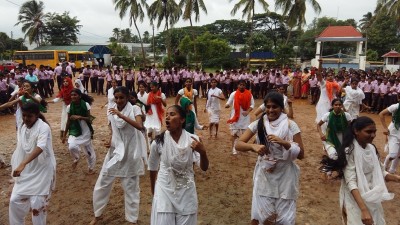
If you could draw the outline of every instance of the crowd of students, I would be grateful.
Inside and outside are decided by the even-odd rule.
[[[137,223],[140,199],[139,178],[144,172],[146,162],[150,173],[153,197],[151,219],[151,224],[197,224],[197,213],[198,205],[193,166],[197,163],[203,171],[208,169],[207,151],[202,141],[195,133],[195,129],[209,129],[210,141],[217,138],[222,109],[220,103],[226,99],[225,108],[231,108],[228,124],[232,134],[232,155],[238,155],[238,151],[251,151],[258,155],[255,168],[251,214],[251,224],[296,224],[296,200],[299,194],[299,168],[294,161],[305,158],[305,145],[302,140],[300,128],[295,121],[292,103],[296,98],[308,98],[311,104],[316,104],[317,118],[317,131],[321,138],[326,155],[322,160],[321,170],[329,177],[342,179],[340,198],[342,217],[345,224],[385,224],[381,201],[393,199],[393,194],[388,193],[384,180],[400,182],[400,176],[394,174],[397,168],[399,157],[398,130],[400,126],[400,113],[398,99],[400,73],[393,73],[378,71],[341,70],[336,73],[331,69],[316,68],[292,71],[288,68],[259,69],[254,71],[242,70],[225,70],[208,73],[198,70],[172,68],[159,71],[154,67],[139,70],[125,69],[116,66],[105,68],[88,66],[77,73],[75,78],[67,72],[53,73],[60,90],[54,100],[43,100],[54,94],[49,81],[40,83],[42,65],[38,70],[30,67],[25,74],[17,70],[0,80],[0,88],[4,85],[11,90],[11,99],[0,106],[0,111],[16,105],[18,143],[11,162],[15,181],[10,203],[10,224],[22,224],[30,207],[32,211],[34,224],[46,224],[46,209],[53,188],[56,164],[52,147],[52,138],[48,123],[41,112],[45,112],[47,103],[63,102],[60,139],[67,143],[72,159],[72,167],[75,168],[80,158],[81,149],[86,154],[89,175],[95,173],[96,153],[92,141],[94,133],[90,111],[93,98],[87,95],[90,81],[90,93],[106,94],[107,116],[111,132],[110,139],[106,144],[108,151],[93,191],[93,202],[94,218],[90,224],[97,224],[102,218],[115,178],[121,178],[125,199],[125,219],[133,224]],[[377,129],[374,121],[367,117],[359,117],[360,109],[369,112],[380,112],[381,123],[388,138],[388,154],[382,167],[375,147],[372,143]],[[198,122],[198,97],[206,98],[205,112],[209,114],[209,124],[203,126]],[[167,106],[166,97],[175,96],[175,105]],[[388,128],[384,116],[392,114],[392,121]],[[256,108],[255,98],[263,98],[263,104]],[[254,110],[257,119],[252,122],[249,115]],[[68,66],[63,64],[60,71],[67,71]],[[257,136],[255,142],[250,142],[253,136]],[[108,93],[102,92],[105,85]]]

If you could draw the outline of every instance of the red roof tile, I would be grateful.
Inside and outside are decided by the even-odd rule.
[[[398,51],[392,50],[391,51],[383,55],[382,57],[390,57],[395,58],[400,57],[400,53],[396,52]]]
[[[360,36],[362,39],[362,34],[355,28],[352,26],[328,26],[318,37],[322,38],[326,38],[345,37],[355,37],[359,38]]]

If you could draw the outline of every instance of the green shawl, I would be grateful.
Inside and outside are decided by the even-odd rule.
[[[400,103],[399,106],[397,107],[399,107],[392,117],[392,121],[396,129],[398,130],[400,126]]]
[[[29,102],[35,102],[30,98],[26,98],[25,95],[22,95],[21,100],[23,105]],[[47,112],[47,108],[42,105],[43,104],[39,104],[38,103],[40,112],[44,112],[45,113]],[[33,93],[32,96],[35,96],[36,94],[37,93]]]
[[[185,97],[182,97],[180,100],[180,104],[182,108],[186,111],[185,128],[186,131],[192,134],[194,134],[195,124],[195,115],[191,108],[192,103],[189,98]]]
[[[88,117],[88,110],[86,106],[86,102],[81,99],[79,104],[74,104],[76,103],[71,102],[70,106],[70,110],[69,114],[72,115],[77,115],[85,117]],[[81,135],[82,135],[82,130],[80,125],[79,120],[70,120],[69,129],[69,135],[71,135],[77,137]],[[93,138],[94,131],[92,126],[91,123],[91,122],[86,121],[89,128],[90,129],[92,138]]]
[[[334,145],[335,149],[339,149],[341,146],[341,144],[337,136],[337,133],[343,133],[346,129],[348,126],[348,122],[347,120],[344,112],[339,112],[341,113],[337,114],[332,110],[329,115],[329,120],[327,128],[327,142],[328,142]]]

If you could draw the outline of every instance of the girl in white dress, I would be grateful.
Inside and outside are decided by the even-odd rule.
[[[180,106],[175,105],[168,108],[166,114],[166,124],[167,130],[156,137],[155,141],[151,144],[151,151],[149,159],[149,165],[151,184],[151,189],[154,196],[152,204],[151,221],[150,225],[196,225],[197,221],[198,203],[195,182],[194,181],[193,158],[193,152],[196,151],[200,156],[200,167],[203,171],[207,171],[209,163],[204,145],[202,143],[196,135],[191,134],[184,130],[186,113]]]
[[[399,102],[390,106],[379,113],[380,120],[384,131],[384,135],[386,135],[388,139],[387,144],[388,149],[388,154],[385,159],[384,164],[385,169],[390,173],[395,173],[398,165],[400,153],[400,117]],[[391,115],[392,117],[391,123],[387,126],[385,119],[386,115]],[[390,161],[392,163],[388,169]]]
[[[304,158],[304,152],[300,129],[294,121],[288,119],[288,116],[284,112],[283,96],[276,92],[269,92],[265,98],[264,102],[266,109],[260,119],[251,123],[248,128],[239,139],[235,147],[239,151],[252,151],[259,155],[254,172],[253,179],[253,192],[251,212],[251,225],[266,224],[277,224],[294,225],[296,214],[296,202],[299,192],[299,167],[295,164],[294,160]],[[250,142],[251,138],[257,133],[256,143]]]
[[[373,120],[367,117],[359,117],[353,121],[345,133],[342,146],[338,151],[338,159],[332,164],[333,168],[339,172],[338,178],[342,178],[340,193],[340,205],[344,224],[351,225],[386,225],[381,201],[393,199],[394,195],[387,190],[385,181],[391,181],[400,182],[400,177],[386,172],[379,160],[379,156],[377,150],[372,142],[376,135],[376,126]]]
[[[346,97],[344,102],[343,105],[345,109],[351,116],[352,120],[357,118],[359,115],[360,109],[363,105],[362,101],[365,97],[364,93],[358,86],[359,81],[357,79],[353,78],[351,80],[350,86],[345,87],[344,90],[346,94]]]
[[[148,108],[149,108],[146,113],[146,119],[144,125],[146,128],[148,136],[150,140],[153,140],[155,136],[159,134],[161,131],[162,123],[162,119],[164,115],[164,110],[163,106],[166,107],[166,97],[164,93],[162,93],[158,86],[158,83],[154,82],[153,81],[150,85],[151,90],[148,94],[147,99],[145,99],[144,103],[147,104]]]
[[[112,131],[111,140],[104,145],[109,149],[106,156],[100,173],[94,188],[93,195],[93,205],[95,218],[91,221],[91,225],[97,224],[102,218],[103,213],[108,203],[115,178],[119,178],[123,187],[125,199],[125,219],[132,224],[136,224],[139,216],[140,193],[139,182],[139,176],[144,175],[144,163],[147,159],[146,143],[142,133],[143,127],[140,107],[129,104],[129,90],[125,87],[117,87],[114,91],[115,103],[109,107],[110,114],[108,116],[111,123]]]
[[[211,86],[207,93],[207,97],[206,106],[204,110],[204,112],[208,112],[209,116],[209,118],[210,138],[212,138],[214,130],[214,125],[215,127],[215,136],[213,137],[217,138],[220,116],[221,111],[220,100],[225,100],[225,97],[222,91],[222,90],[217,87],[217,80],[213,77],[211,80]]]
[[[25,217],[31,209],[32,215],[32,225],[41,225],[46,224],[47,210],[51,193],[54,189],[56,170],[56,163],[52,143],[51,129],[44,117],[40,113],[38,104],[31,102],[21,105],[23,124],[18,130],[18,140],[16,149],[13,154],[11,161],[12,171],[12,175],[15,181],[10,199],[9,210],[9,224],[25,224]]]
[[[91,107],[90,106],[94,99],[84,93],[83,95],[79,89],[73,89],[71,92],[71,104],[67,106],[67,110],[68,116],[66,128],[62,142],[65,143],[68,135],[68,148],[73,159],[72,169],[75,169],[79,161],[80,157],[80,153],[81,147],[83,148],[85,153],[88,164],[89,174],[93,174],[96,161],[96,154],[92,143],[93,133],[94,133],[93,128],[91,124],[92,122],[90,112]]]

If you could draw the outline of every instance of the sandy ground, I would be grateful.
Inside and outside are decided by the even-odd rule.
[[[231,155],[230,133],[226,122],[230,111],[224,108],[218,140],[208,140],[208,131],[199,131],[198,134],[202,137],[207,148],[210,165],[208,172],[203,172],[196,168],[196,183],[199,201],[198,224],[207,225],[249,224],[250,216],[252,185],[252,178],[256,157],[254,153],[241,153],[236,157]],[[87,163],[83,157],[75,172],[71,167],[72,162],[66,145],[62,144],[59,138],[60,114],[61,104],[50,105],[48,112],[44,115],[51,124],[53,134],[53,143],[57,161],[57,187],[51,198],[48,214],[48,224],[55,225],[75,225],[88,224],[91,220],[93,215],[92,204],[92,192],[107,150],[103,145],[110,133],[107,126],[105,110],[99,107],[106,102],[106,97],[96,95],[92,110],[92,114],[98,118],[94,122],[95,133],[93,142],[97,153],[96,175],[87,175]],[[295,120],[301,128],[305,151],[305,159],[296,161],[301,169],[300,194],[298,200],[296,225],[337,225],[341,224],[338,196],[340,181],[324,181],[318,171],[319,163],[322,153],[322,146],[314,124],[315,112],[315,107],[310,105],[306,100],[296,100],[294,104]],[[118,179],[114,186],[110,201],[105,211],[102,224],[113,225],[129,224],[124,220],[124,204],[123,191]],[[15,120],[14,116],[0,116],[0,154],[8,163],[16,144]],[[149,173],[147,171],[140,181],[141,193],[139,224],[144,225],[149,225],[152,199],[150,189]],[[8,224],[9,183],[11,167],[0,169],[0,225]],[[400,225],[397,212],[399,207],[400,184],[388,183],[388,189],[396,194],[395,199],[384,203],[387,225]],[[375,143],[383,156],[384,137],[379,124]],[[205,99],[200,99],[198,104],[199,108],[199,121],[203,124],[208,122],[207,114],[203,113]],[[368,114],[377,122],[379,118],[375,115]],[[173,104],[174,98],[169,98],[168,105]],[[256,106],[260,105],[262,100],[256,100]],[[26,224],[32,224],[28,215]]]

